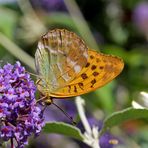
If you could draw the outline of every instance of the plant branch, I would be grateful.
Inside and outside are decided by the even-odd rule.
[[[79,115],[83,125],[85,129],[84,137],[84,141],[82,141],[91,147],[94,148],[100,148],[99,143],[99,138],[98,138],[99,136],[98,131],[98,127],[93,126],[92,130],[89,124],[85,115],[84,104],[85,106],[85,102],[82,98],[81,100],[81,97],[76,97],[76,104],[78,112]]]
[[[22,49],[14,43],[7,37],[2,33],[0,31],[0,44],[8,51],[14,56],[19,59],[19,60],[23,62],[27,65],[32,69],[35,70],[34,59],[29,55],[25,52],[22,50],[24,49]]]
[[[64,0],[65,4],[66,5],[69,12],[74,22],[75,23],[80,34],[85,40],[90,47],[96,49],[94,50],[99,50],[98,47],[98,46],[90,30],[88,25],[83,16],[76,2],[74,1],[76,0]]]

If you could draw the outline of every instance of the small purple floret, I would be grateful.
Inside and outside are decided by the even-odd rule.
[[[39,134],[41,130],[44,125],[42,112],[41,111],[39,107],[37,107],[35,99],[35,94],[36,88],[33,81],[31,80],[30,75],[26,72],[24,67],[21,66],[20,62],[16,62],[16,64],[15,65],[7,64],[1,68],[0,69],[0,118],[1,122],[0,133],[0,138],[5,141],[11,140],[14,139],[16,140],[18,145],[16,146],[19,148],[23,148],[25,144],[27,144],[28,137],[34,134],[35,136]]]
[[[140,32],[142,32],[142,33],[147,35],[148,33],[148,2],[140,2],[135,8],[133,12],[133,20],[135,24],[136,25]]]

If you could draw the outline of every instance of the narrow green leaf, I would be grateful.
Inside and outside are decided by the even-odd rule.
[[[71,28],[76,28],[76,27],[71,17],[66,13],[65,13],[54,12],[50,13],[50,20],[48,15],[46,19],[46,16],[45,18],[48,24],[52,26],[52,25],[56,25],[57,24],[63,26],[67,26]]]
[[[83,141],[83,139],[84,139],[82,134],[80,130],[76,127],[72,126],[72,125],[61,122],[49,122],[51,123],[47,123],[44,128],[43,131],[46,133],[62,134],[66,136],[67,136]]]
[[[13,10],[7,8],[1,7],[0,10],[0,31],[6,35],[8,37],[12,39],[12,35],[14,34],[13,31],[14,33],[14,29],[16,25],[17,21],[17,15],[15,11],[11,11]]]
[[[100,132],[100,137],[103,133],[107,132],[105,131],[112,127],[120,124],[126,121],[136,119],[144,118],[148,118],[148,109],[136,109],[131,107],[129,108],[128,108],[124,110],[117,112],[114,113],[107,118],[105,119],[103,128],[102,129]]]

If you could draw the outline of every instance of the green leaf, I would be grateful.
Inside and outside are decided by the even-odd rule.
[[[115,88],[116,83],[117,82],[113,81],[95,91],[87,94],[85,94],[81,97],[85,99],[87,105],[88,104],[90,108],[91,106],[92,111],[96,109],[101,108],[99,109],[103,108],[104,112],[108,114],[109,114],[114,111],[115,106],[114,108],[115,103],[114,98],[115,98],[113,92],[114,86]]]
[[[100,136],[104,133],[109,129],[114,126],[118,125],[126,121],[136,119],[144,118],[148,118],[148,109],[137,109],[130,107],[132,108],[128,108],[124,110],[117,112],[114,113],[107,118],[105,119],[103,128],[102,129],[100,132]]]
[[[61,122],[49,122],[51,123],[47,123],[43,129],[44,132],[47,133],[51,133],[62,134],[66,136],[67,136],[83,141],[83,139],[84,139],[82,134],[80,130],[76,127],[72,126],[72,125]]]
[[[69,28],[76,28],[75,24],[70,16],[71,15],[69,15],[66,13],[65,13],[54,12],[50,13],[50,19],[48,14],[47,19],[45,15],[45,19],[50,26],[57,26],[55,25],[62,26],[67,26]]]
[[[7,8],[2,8],[1,6],[0,11],[0,31],[10,38],[12,38],[13,34],[14,34],[14,30],[16,26],[17,20],[17,16],[16,12],[11,10]]]

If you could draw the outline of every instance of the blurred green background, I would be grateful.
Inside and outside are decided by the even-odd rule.
[[[18,0],[0,0],[0,65],[4,65],[8,62],[13,64],[17,60],[21,61],[28,71],[35,73],[34,56],[39,38],[42,35],[49,30],[55,28],[65,28],[73,31],[83,38],[83,39],[89,47],[104,53],[120,56],[125,61],[125,67],[122,73],[115,80],[99,90],[83,96],[86,101],[87,110],[96,118],[102,121],[104,117],[114,112],[125,108],[131,106],[131,101],[141,98],[140,93],[142,91],[148,92],[148,2],[140,0],[75,0]],[[140,147],[144,148],[148,147],[147,121],[136,120],[134,121],[128,122],[121,126],[122,130],[118,128],[113,129],[114,134],[122,137],[124,135],[124,139],[128,146]],[[51,145],[51,147],[58,147],[58,143]],[[66,143],[70,143],[67,139]]]

